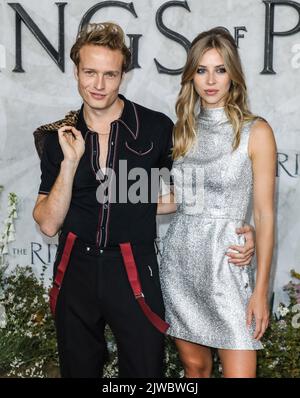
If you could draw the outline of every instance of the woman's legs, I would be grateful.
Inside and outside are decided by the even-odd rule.
[[[209,378],[211,374],[213,362],[212,357],[211,348],[197,344],[180,339],[175,338],[175,342],[179,353],[180,359],[184,368],[185,378]]]
[[[223,376],[226,378],[256,378],[256,370],[257,356],[256,351],[252,350],[235,350],[219,349],[218,351],[220,359],[222,364],[223,372]]]
[[[211,348],[199,344],[186,341],[181,339],[174,338],[178,350],[180,359],[184,368],[184,373],[186,378],[209,378],[212,372],[213,362]],[[237,350],[219,349],[218,352],[221,362],[223,370],[223,376],[226,378],[256,378],[257,354],[255,350]]]

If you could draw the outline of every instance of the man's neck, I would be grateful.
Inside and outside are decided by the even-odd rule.
[[[102,129],[104,125],[110,125],[112,121],[116,120],[120,117],[124,107],[124,101],[118,97],[114,103],[108,108],[104,109],[96,109],[92,108],[85,104],[84,103],[83,109],[83,113],[85,121],[88,127],[96,131],[98,131]]]

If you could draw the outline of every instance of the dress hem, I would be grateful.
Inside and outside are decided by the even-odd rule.
[[[190,336],[184,336],[180,335],[177,333],[173,333],[172,331],[168,331],[167,334],[168,336],[184,340],[212,348],[220,349],[239,350],[248,350],[255,351],[264,349],[263,345],[259,348],[254,348],[253,346],[249,347],[250,346],[240,347],[242,346],[237,347],[230,344],[222,344],[217,342],[213,342],[201,337],[197,336],[198,337]]]

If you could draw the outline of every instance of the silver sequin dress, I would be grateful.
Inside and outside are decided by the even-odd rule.
[[[172,172],[174,177],[176,198],[180,203],[163,240],[163,248],[160,266],[160,274],[162,289],[166,310],[166,320],[170,324],[169,335],[185,340],[214,348],[244,350],[255,350],[263,348],[261,343],[252,338],[255,328],[254,321],[248,330],[246,326],[246,312],[248,302],[253,290],[254,276],[254,265],[241,267],[228,263],[228,258],[225,253],[230,245],[244,245],[244,237],[236,234],[235,230],[244,224],[251,201],[253,185],[252,180],[252,166],[248,154],[248,140],[252,122],[246,123],[243,128],[240,145],[236,151],[232,152],[233,130],[222,107],[216,109],[202,109],[197,118],[197,141],[194,147],[186,156],[175,161]]]

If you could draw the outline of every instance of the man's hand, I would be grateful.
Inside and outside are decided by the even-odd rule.
[[[246,225],[243,227],[235,229],[238,234],[243,234],[245,238],[245,246],[239,246],[233,245],[228,248],[237,252],[238,253],[230,252],[225,253],[229,258],[229,262],[239,266],[249,265],[254,254],[255,250],[255,231],[253,227],[249,225]]]
[[[64,126],[58,130],[59,142],[62,149],[64,155],[64,159],[73,163],[78,164],[84,152],[85,148],[85,143],[80,131],[71,126]]]

